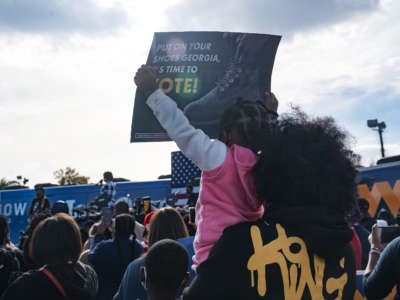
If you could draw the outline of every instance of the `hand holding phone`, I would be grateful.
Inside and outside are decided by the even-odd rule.
[[[371,233],[368,238],[371,248],[382,249],[383,249],[381,242],[380,231],[383,228],[378,226],[377,224],[374,224],[372,228]]]

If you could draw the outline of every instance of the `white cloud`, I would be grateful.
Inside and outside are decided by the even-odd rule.
[[[113,5],[99,6],[94,0],[2,0],[0,3],[0,31],[34,32],[38,33],[81,32],[87,33],[108,32],[125,24],[126,20],[126,15],[122,9]]]
[[[96,181],[106,169],[114,170],[115,176],[129,178],[135,180],[155,180],[159,174],[170,173],[170,151],[177,149],[172,143],[133,145],[129,144],[134,92],[133,75],[137,68],[146,58],[151,43],[153,31],[160,29],[159,23],[155,22],[145,28],[132,27],[127,28],[112,36],[69,34],[66,41],[63,35],[14,34],[0,36],[0,131],[2,135],[2,145],[8,145],[0,147],[1,175],[11,178],[20,174],[31,179],[31,184],[47,181],[54,181],[52,171],[68,166],[75,167],[81,174],[89,176]],[[162,19],[161,11],[152,11]],[[135,12],[126,11],[131,16],[135,17]]]
[[[330,0],[326,1],[314,0],[298,0],[294,1],[288,0],[271,1],[257,0],[244,1],[238,0],[229,0],[215,1],[207,0],[201,1],[189,0],[185,0],[170,6],[167,11],[168,21],[171,27],[183,30],[210,30],[233,31],[240,31],[282,34],[287,36],[297,32],[321,27],[339,22],[362,13],[370,12],[379,8],[379,0]]]
[[[266,31],[265,23],[258,24],[262,10],[250,3],[246,12],[247,21],[238,17],[237,12],[242,6],[225,8],[208,2],[210,14],[220,14],[206,22],[192,9],[195,25],[183,9],[171,15],[171,10],[183,6],[173,6],[164,13],[169,4],[162,2],[120,2],[101,0],[101,10],[117,5],[126,13],[128,25],[113,35],[91,35],[69,31],[66,39],[64,34],[14,33],[2,32],[0,38],[0,130],[2,137],[0,152],[1,177],[11,178],[20,174],[31,179],[32,183],[53,181],[52,172],[61,167],[72,166],[95,182],[106,169],[112,170],[115,176],[139,180],[149,180],[170,172],[170,151],[178,149],[171,143],[129,144],[134,92],[132,77],[138,66],[145,61],[154,31],[194,29],[211,30]],[[378,9],[375,1],[331,1],[336,5],[342,4],[338,14],[328,20],[305,20],[312,12],[299,12],[299,20],[276,23],[276,33],[290,32],[292,38],[284,39],[278,51],[271,84],[281,103],[281,111],[287,110],[287,103],[301,104],[307,112],[318,115],[333,115],[341,125],[350,131],[358,140],[355,150],[363,154],[365,165],[379,157],[378,136],[365,125],[366,119],[375,117],[386,121],[385,143],[388,154],[399,154],[400,129],[398,124],[400,88],[398,84],[400,77],[400,46],[396,42],[400,26],[399,16],[400,6],[399,1],[382,1]],[[175,27],[170,21],[179,18],[188,21],[186,26]],[[349,8],[350,3],[359,3],[361,8]],[[236,13],[228,15],[232,8]],[[218,6],[226,12],[217,11]],[[256,20],[250,24],[249,18]],[[280,0],[273,4],[279,6]]]
[[[357,139],[355,150],[362,154],[364,165],[380,156],[378,136],[366,126],[366,120],[376,118],[386,121],[388,128],[385,133],[385,142],[388,154],[394,155],[400,152],[396,144],[400,139],[398,116],[400,112],[399,102],[400,98],[400,72],[399,61],[400,45],[395,41],[400,29],[399,15],[400,3],[395,1],[383,1],[381,9],[367,16],[358,16],[335,25],[296,35],[293,39],[284,41],[278,49],[272,83],[273,89],[281,101],[281,111],[286,111],[288,102],[300,105],[308,112],[318,115],[331,115]],[[377,148],[375,151],[364,146],[375,143]]]

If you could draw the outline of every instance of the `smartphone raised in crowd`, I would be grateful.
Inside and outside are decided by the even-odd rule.
[[[113,214],[113,210],[109,207],[104,207],[102,210],[102,221],[105,226],[111,226],[112,222]]]
[[[381,228],[381,243],[388,243],[392,241],[394,239],[400,236],[400,226],[387,226]]]

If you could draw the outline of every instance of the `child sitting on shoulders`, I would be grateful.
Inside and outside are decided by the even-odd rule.
[[[268,129],[269,120],[277,113],[269,111],[263,103],[248,101],[240,101],[226,110],[221,119],[219,140],[211,140],[202,130],[196,129],[191,125],[186,117],[173,100],[163,93],[158,87],[156,81],[156,72],[152,67],[143,65],[137,72],[134,80],[139,90],[143,92],[147,99],[146,103],[151,109],[163,128],[167,131],[170,138],[175,141],[180,150],[200,168],[202,172],[199,196],[196,206],[196,221],[197,229],[194,242],[195,254],[193,258],[194,268],[207,259],[211,249],[218,240],[225,228],[241,222],[254,221],[262,217],[264,210],[261,199],[257,199],[254,181],[253,170],[262,158],[262,152],[267,149],[263,142],[263,135]],[[277,102],[272,93],[270,100]]]

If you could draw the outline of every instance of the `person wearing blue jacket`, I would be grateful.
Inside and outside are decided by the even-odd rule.
[[[98,229],[98,235],[95,236],[95,242],[88,256],[88,262],[94,267],[99,279],[99,292],[96,300],[110,300],[118,289],[119,286],[124,273],[129,263],[140,256],[144,250],[140,243],[135,239],[134,232],[135,220],[130,214],[123,214],[116,217],[115,222],[115,234],[113,239],[109,240],[105,240],[98,242],[101,238],[101,234],[105,229],[105,225],[100,225]]]
[[[189,237],[187,229],[182,217],[176,209],[169,207],[167,208],[163,208],[157,211],[152,218],[150,223],[149,242],[149,248],[151,249],[152,245],[161,240],[166,239],[171,239],[175,240],[184,246],[189,255],[189,264],[188,271],[190,275],[189,282],[195,277],[195,272],[190,267],[192,264],[192,257],[194,254],[193,242],[194,236]],[[132,299],[137,300],[146,300],[147,296],[145,288],[142,286],[140,276],[140,269],[145,266],[145,255],[129,263],[118,290],[114,296],[113,300],[128,300]],[[178,294],[182,294],[182,288]]]

